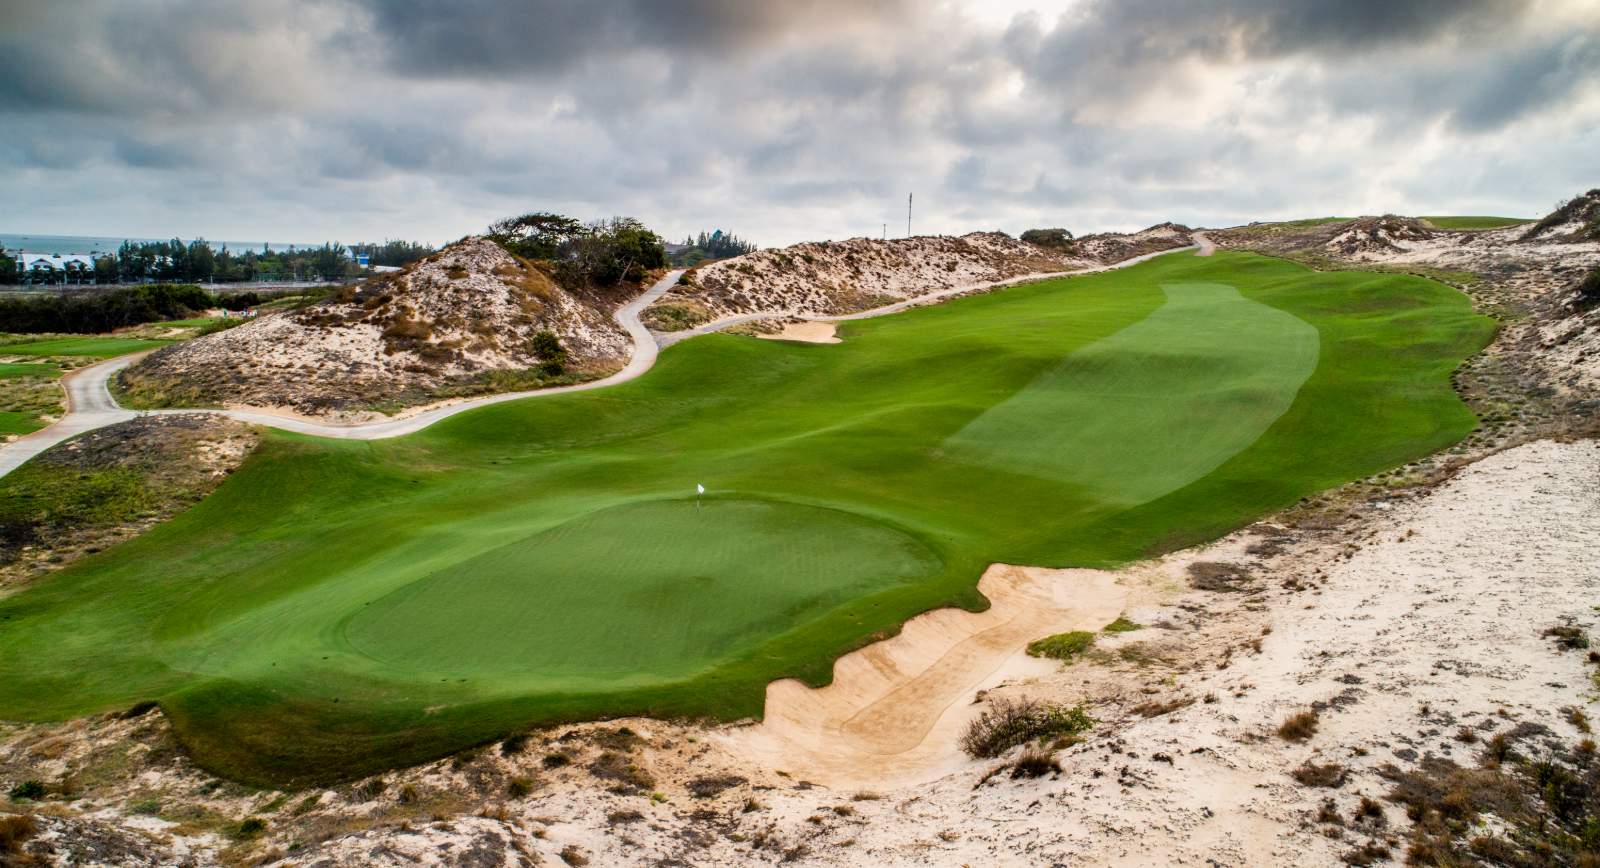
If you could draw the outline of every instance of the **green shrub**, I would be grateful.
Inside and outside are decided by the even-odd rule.
[[[9,792],[9,797],[13,800],[38,800],[43,798],[46,793],[46,789],[43,783],[37,780],[26,780],[14,786]]]
[[[1027,652],[1030,656],[1051,658],[1065,661],[1070,660],[1090,648],[1095,642],[1095,634],[1087,631],[1070,631],[1035,640],[1027,645]]]
[[[1076,735],[1090,729],[1094,723],[1081,706],[1069,707],[1023,699],[1015,701],[1003,698],[990,703],[988,708],[969,724],[960,741],[961,749],[971,756],[981,758],[997,756],[1018,745],[1045,738]]]
[[[559,337],[549,330],[541,330],[532,337],[531,350],[540,361],[539,370],[547,376],[558,376],[565,371],[568,353],[561,343]]]
[[[1104,627],[1102,632],[1111,633],[1119,633],[1136,631],[1142,629],[1143,626],[1124,617],[1119,617]]]

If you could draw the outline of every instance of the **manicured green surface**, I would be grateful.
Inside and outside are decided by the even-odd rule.
[[[169,341],[90,336],[31,341],[0,345],[0,354],[32,356],[88,356],[102,358],[109,358],[133,352],[165,346]]]
[[[825,683],[835,656],[936,605],[985,606],[974,583],[989,562],[1107,567],[1208,539],[1310,493],[1445,447],[1476,424],[1448,385],[1454,366],[1489,340],[1493,328],[1453,289],[1409,275],[1311,271],[1288,262],[1227,251],[1206,259],[1179,253],[1122,271],[1024,286],[841,326],[842,345],[810,345],[713,334],[668,348],[648,376],[615,388],[492,405],[395,441],[343,442],[276,434],[212,496],[171,522],[0,602],[0,705],[13,718],[62,718],[158,698],[198,760],[225,774],[273,784],[338,779],[439,755],[538,722],[628,713],[736,717],[759,714],[766,682],[785,675]]]
[[[44,428],[44,423],[38,419],[37,414],[18,411],[0,411],[0,435],[7,434],[26,434]]]
[[[1517,218],[1490,216],[1428,216],[1422,218],[1438,228],[1449,230],[1481,230],[1501,228],[1534,222],[1528,218]]]
[[[62,371],[58,366],[47,363],[0,363],[0,379],[11,379],[25,377],[36,377],[55,378],[61,375]]]

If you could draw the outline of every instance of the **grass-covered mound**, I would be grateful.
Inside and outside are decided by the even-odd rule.
[[[1532,219],[1494,216],[1426,216],[1421,218],[1439,229],[1452,230],[1483,230],[1503,228],[1534,222]]]
[[[974,584],[989,562],[1107,567],[1211,538],[1302,496],[1445,447],[1476,424],[1448,384],[1453,369],[1488,340],[1493,327],[1449,287],[1407,275],[1321,272],[1245,253],[1179,254],[1121,271],[1031,285],[842,326],[842,345],[804,345],[713,334],[669,348],[648,376],[613,388],[501,404],[456,416],[407,439],[349,443],[273,433],[235,475],[192,511],[0,603],[0,706],[11,717],[59,718],[159,699],[199,761],[227,775],[273,783],[336,779],[439,755],[537,722],[628,713],[733,717],[759,714],[766,682],[787,675],[824,683],[836,656],[937,605],[985,606]]]

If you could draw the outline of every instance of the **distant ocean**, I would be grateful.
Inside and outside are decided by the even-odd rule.
[[[125,240],[136,242],[168,241],[172,239],[135,238],[131,237],[0,234],[0,248],[9,251],[18,251],[41,254],[84,254],[107,255],[114,254]],[[259,251],[268,243],[274,251],[295,248],[320,247],[322,243],[310,244],[303,243],[248,241],[226,241],[207,239],[214,250],[225,246],[232,252],[238,253],[247,250]],[[185,237],[184,242],[195,240]]]

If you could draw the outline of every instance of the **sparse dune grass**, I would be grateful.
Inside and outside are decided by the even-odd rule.
[[[985,607],[974,586],[988,563],[1108,567],[1212,538],[1306,495],[1443,448],[1471,431],[1476,421],[1448,385],[1453,369],[1488,340],[1493,326],[1450,287],[1408,275],[1312,271],[1285,261],[1223,251],[1206,259],[1178,253],[1118,272],[1032,284],[843,326],[844,343],[824,346],[711,334],[670,347],[646,377],[607,389],[498,404],[456,416],[408,438],[353,443],[276,433],[214,494],[174,520],[0,602],[0,707],[8,718],[61,718],[159,700],[198,763],[235,778],[276,785],[350,779],[561,720],[636,713],[731,718],[760,714],[766,682],[786,675],[825,684],[837,656],[935,606]]]

